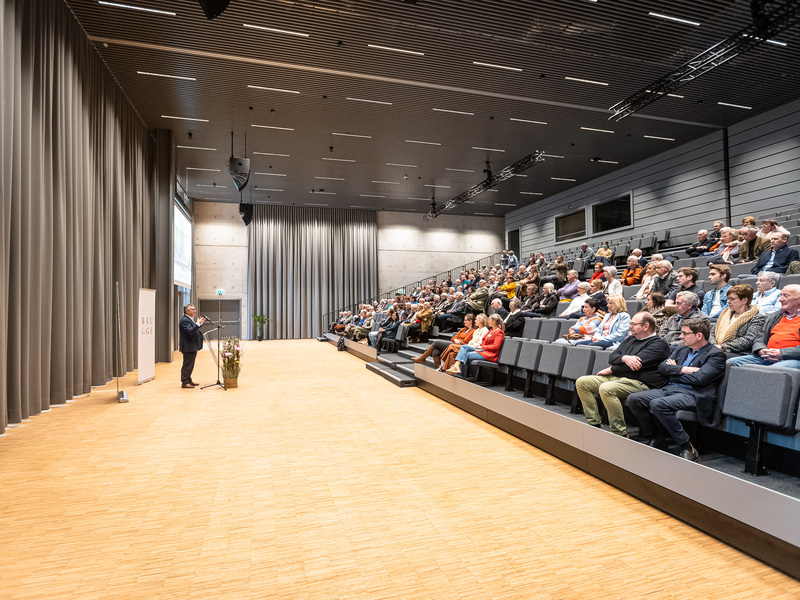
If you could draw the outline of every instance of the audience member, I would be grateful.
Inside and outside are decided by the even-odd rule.
[[[576,323],[571,326],[566,334],[554,343],[574,344],[583,341],[591,341],[601,322],[601,318],[597,313],[597,303],[592,299],[587,299],[584,303],[583,314]]]
[[[753,292],[752,287],[741,284],[729,288],[727,293],[728,307],[721,312],[716,322],[712,327],[710,337],[710,342],[726,353],[749,354],[754,342],[760,335],[764,325],[765,317],[756,306],[752,306]]]
[[[429,302],[423,302],[420,309],[417,310],[414,320],[409,325],[407,335],[411,342],[416,343],[422,340],[427,341],[429,330],[433,323],[433,312]]]
[[[712,254],[708,257],[707,264],[717,263],[732,264],[737,263],[740,251],[739,248],[740,244],[734,228],[724,227],[720,230],[720,239],[717,247]]]
[[[477,315],[472,315],[474,318],[474,328],[472,336],[466,344],[473,347],[479,346],[483,338],[488,332],[488,316],[482,313]],[[451,367],[455,363],[455,358],[463,344],[454,342],[441,352],[441,365],[437,368],[441,371],[445,371]]]
[[[673,267],[671,262],[667,260],[660,260],[656,266],[656,274],[650,285],[650,292],[659,292],[667,296],[672,291],[678,288],[677,274],[673,271]]]
[[[627,259],[627,265],[620,278],[622,285],[629,286],[640,284],[642,282],[643,272],[643,268],[639,263],[638,259],[634,255],[630,255]]]
[[[682,323],[680,336],[683,343],[674,349],[669,357],[658,365],[658,373],[668,381],[664,387],[630,394],[625,401],[638,422],[642,440],[654,448],[667,449],[667,437],[672,438],[680,447],[680,457],[692,461],[699,461],[699,455],[676,415],[680,410],[696,412],[700,423],[707,426],[717,426],[721,420],[721,412],[716,401],[716,386],[725,373],[725,354],[708,342],[710,324],[704,319],[687,319]]]
[[[555,275],[541,278],[541,282],[550,282],[557,288],[562,287],[566,281],[568,267],[562,255],[558,255],[555,262],[548,264],[548,269],[556,273]]]
[[[638,248],[634,248],[631,252],[631,255],[635,257],[639,263],[639,264],[643,269],[647,265],[649,261],[643,256],[642,250]]]
[[[755,265],[750,272],[755,275],[763,271],[771,271],[783,274],[785,273],[790,262],[800,260],[800,256],[797,250],[792,249],[787,246],[788,234],[780,232],[773,232],[770,237],[771,248],[763,252]]]
[[[573,300],[578,294],[578,288],[579,280],[577,271],[573,270],[569,270],[567,273],[567,283],[560,289],[559,296],[561,300]]]
[[[800,315],[800,285],[787,285],[781,290],[779,300],[782,310],[766,315],[761,337],[754,342],[751,355],[733,358],[729,360],[733,367],[750,364],[766,366],[776,366],[792,368],[800,368],[800,319],[796,318]]]
[[[504,319],[505,331],[506,337],[521,337],[524,329],[525,321],[525,317],[521,310],[521,304],[520,299],[516,298],[511,300],[510,305],[510,311]]]
[[[589,280],[590,281],[594,280],[599,279],[604,282],[605,281],[604,264],[603,262],[596,262],[594,265],[594,271],[592,275]]]
[[[455,364],[446,372],[455,375],[467,376],[469,363],[475,360],[485,360],[491,362],[496,362],[504,339],[504,322],[498,315],[494,314],[489,317],[489,331],[483,338],[478,346],[473,347],[469,346],[462,346],[457,354]]]
[[[679,287],[671,291],[667,297],[666,306],[674,306],[676,294],[680,291],[689,291],[697,294],[702,305],[702,303],[705,292],[696,285],[698,273],[695,269],[688,267],[683,267],[677,270],[677,280]]]
[[[438,369],[441,364],[440,355],[452,344],[458,346],[468,343],[472,338],[474,331],[473,327],[474,315],[468,313],[464,318],[464,327],[452,337],[450,341],[444,340],[436,340],[418,357],[412,358],[413,362],[420,364],[424,363],[430,355],[433,359],[434,367]]]
[[[587,282],[578,282],[578,289],[579,295],[570,302],[570,303],[560,316],[564,318],[578,318],[583,315],[583,309],[584,303],[589,297],[590,284]]]
[[[603,349],[615,348],[623,340],[629,335],[630,329],[631,317],[626,311],[627,306],[624,297],[617,295],[607,297],[609,311],[602,319],[597,329],[590,340],[580,341],[575,345],[583,345],[599,347]]]
[[[711,241],[716,242],[720,241],[721,237],[722,230],[724,227],[723,221],[715,221],[713,225],[713,229],[709,234],[708,236]]]
[[[496,298],[491,301],[490,306],[493,310],[493,314],[499,314],[503,320],[509,313],[509,311],[505,309],[502,302],[500,298]]]
[[[599,371],[596,375],[578,377],[576,384],[576,390],[582,404],[585,417],[589,424],[596,427],[601,427],[601,419],[595,395],[597,393],[606,408],[611,431],[619,436],[626,436],[627,432],[622,403],[631,393],[645,391],[663,386],[667,379],[657,371],[659,364],[670,356],[670,348],[664,340],[655,335],[655,322],[651,315],[639,311],[630,322],[631,332],[611,354],[609,358],[609,367]]]
[[[686,254],[690,257],[698,257],[710,252],[710,250],[713,244],[708,237],[708,231],[704,229],[700,229],[697,234],[698,241],[691,245],[686,250]]]
[[[778,225],[776,220],[772,219],[765,219],[762,221],[762,225],[757,235],[762,238],[771,239],[771,234],[778,229]]]
[[[617,269],[615,266],[607,266],[603,268],[605,279],[604,292],[607,297],[614,296],[623,296],[623,290],[622,285],[618,279],[616,279]]]
[[[581,243],[580,250],[578,255],[578,259],[586,261],[586,264],[593,262],[595,258],[595,254],[594,250],[585,243]]]
[[[718,316],[723,310],[727,308],[727,296],[730,286],[729,282],[731,275],[730,267],[726,265],[715,265],[710,266],[708,277],[708,281],[711,288],[704,296],[702,303],[702,312],[712,319]]]
[[[608,311],[607,298],[603,291],[603,281],[599,279],[596,279],[590,282],[590,288],[589,297],[595,299],[598,305],[598,310],[604,313]]]
[[[659,292],[653,292],[647,296],[645,303],[645,310],[656,320],[656,331],[660,331],[661,327],[668,318],[677,312],[676,308],[673,306],[666,306],[666,301],[664,295]]]
[[[676,346],[680,344],[681,325],[684,319],[693,318],[708,318],[699,311],[700,304],[698,296],[691,292],[684,291],[677,294],[676,299],[676,306],[677,312],[665,321],[659,334],[670,346]]]
[[[555,315],[558,303],[558,298],[553,284],[548,282],[544,284],[543,289],[544,293],[539,299],[537,303],[533,306],[529,316],[535,316],[547,318]]]
[[[779,299],[780,291],[777,287],[780,278],[780,274],[768,271],[764,271],[758,274],[756,285],[757,292],[752,301],[762,314],[766,315],[780,309]]]
[[[435,322],[441,331],[446,332],[461,326],[464,320],[464,316],[467,312],[466,304],[463,292],[458,291],[454,295],[454,302],[450,308],[436,316]]]
[[[387,318],[380,326],[378,330],[369,332],[368,337],[369,341],[369,345],[376,348],[378,355],[380,352],[380,344],[383,339],[392,340],[396,339],[397,331],[401,323],[397,313],[393,308],[387,309]]]
[[[602,266],[610,265],[613,257],[613,251],[611,248],[610,241],[605,241],[601,246],[595,253],[595,261],[600,262],[604,265]]]
[[[765,251],[770,249],[770,243],[769,238],[757,236],[759,230],[754,227],[743,227],[739,232],[743,239],[739,247],[739,262],[744,263],[757,261],[761,254]]]
[[[508,267],[516,269],[518,265],[518,260],[513,250],[509,250],[508,253]]]
[[[643,270],[642,284],[635,294],[633,295],[632,299],[637,300],[641,300],[645,298],[649,295],[652,282],[657,275],[656,268],[657,270],[657,261],[652,261],[647,263]]]
[[[535,285],[530,283],[526,285],[526,293],[524,298],[522,301],[521,309],[523,313],[528,313],[533,311],[533,306],[537,304],[540,301],[541,297],[538,292],[538,287]]]
[[[479,280],[477,289],[469,295],[466,300],[467,308],[467,312],[471,312],[474,314],[484,313],[486,311],[486,307],[489,296],[488,289],[486,288],[484,280]]]

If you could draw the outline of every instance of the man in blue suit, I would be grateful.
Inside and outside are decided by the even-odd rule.
[[[776,231],[770,234],[771,249],[763,252],[760,256],[755,266],[752,268],[751,272],[754,276],[763,271],[770,271],[785,274],[787,270],[789,263],[800,260],[800,256],[796,250],[791,249],[787,246],[788,234],[778,231]]]
[[[700,456],[676,416],[677,410],[696,411],[700,423],[707,426],[717,426],[722,418],[716,398],[717,383],[725,373],[726,354],[708,342],[710,323],[706,318],[692,318],[682,321],[680,336],[684,344],[675,348],[669,358],[659,365],[658,372],[668,379],[667,385],[659,389],[633,393],[627,399],[626,404],[639,422],[641,440],[656,448],[667,449],[667,435],[681,446],[680,457],[697,462]]]
[[[202,349],[203,345],[203,339],[200,327],[205,321],[205,317],[200,317],[195,323],[196,309],[193,305],[189,304],[184,307],[184,314],[179,323],[179,349],[183,356],[183,363],[181,371],[181,378],[182,388],[193,388],[199,385],[192,381],[191,377],[198,351]]]

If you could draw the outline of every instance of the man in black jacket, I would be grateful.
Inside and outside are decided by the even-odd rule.
[[[582,376],[576,382],[576,390],[581,401],[586,419],[589,424],[599,428],[601,424],[595,393],[599,393],[601,399],[607,410],[611,432],[626,437],[627,432],[622,403],[631,393],[662,387],[667,379],[657,371],[659,364],[670,356],[669,345],[655,334],[656,324],[654,317],[647,312],[639,312],[630,320],[631,333],[609,357],[609,367],[600,371],[596,375]]]
[[[505,327],[505,337],[521,337],[524,329],[525,321],[525,317],[520,309],[521,303],[518,298],[513,298],[510,303],[510,311],[504,319]]]
[[[697,450],[693,447],[686,432],[676,416],[677,410],[696,411],[700,424],[714,427],[721,421],[721,412],[716,401],[716,391],[717,383],[725,373],[726,354],[708,342],[710,327],[709,321],[701,318],[683,320],[680,336],[684,344],[674,349],[670,357],[659,365],[658,372],[669,380],[664,388],[631,394],[626,402],[639,423],[641,440],[656,448],[667,449],[666,435],[670,437],[681,446],[680,457],[696,462],[699,458]]]
[[[195,324],[196,309],[194,305],[189,304],[184,307],[184,314],[179,323],[179,349],[183,356],[183,364],[181,370],[181,378],[182,388],[193,388],[198,385],[192,381],[191,377],[198,351],[202,349],[203,345],[203,339],[200,328],[206,319],[201,316]]]
[[[786,273],[789,263],[800,260],[800,256],[797,250],[791,249],[787,246],[788,234],[776,231],[770,234],[771,249],[764,251],[759,258],[756,265],[752,268],[751,272],[754,276],[763,271],[772,271],[783,274]]]
[[[444,312],[439,313],[435,318],[435,322],[441,331],[447,331],[454,328],[460,327],[463,322],[464,316],[467,311],[467,306],[462,292],[456,292],[454,302],[450,309]]]

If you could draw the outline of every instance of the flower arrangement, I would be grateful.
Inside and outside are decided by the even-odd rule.
[[[223,339],[221,357],[222,362],[221,366],[223,378],[228,379],[237,379],[241,370],[241,357],[243,353],[243,349],[240,338],[235,337],[231,337]]]

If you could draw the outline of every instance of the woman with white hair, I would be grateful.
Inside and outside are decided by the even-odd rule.
[[[604,287],[604,292],[606,296],[623,296],[623,290],[621,282],[616,278],[617,274],[617,268],[614,266],[607,266],[603,268],[606,280]]]
[[[546,318],[554,316],[558,305],[559,299],[555,291],[555,286],[550,282],[543,284],[543,295],[540,300],[531,307],[531,314],[525,316],[536,316]]]
[[[763,271],[758,274],[756,286],[757,291],[752,300],[752,305],[757,308],[761,314],[768,314],[781,309],[779,301],[780,291],[777,287],[778,282],[780,278],[780,274],[772,271]]]

